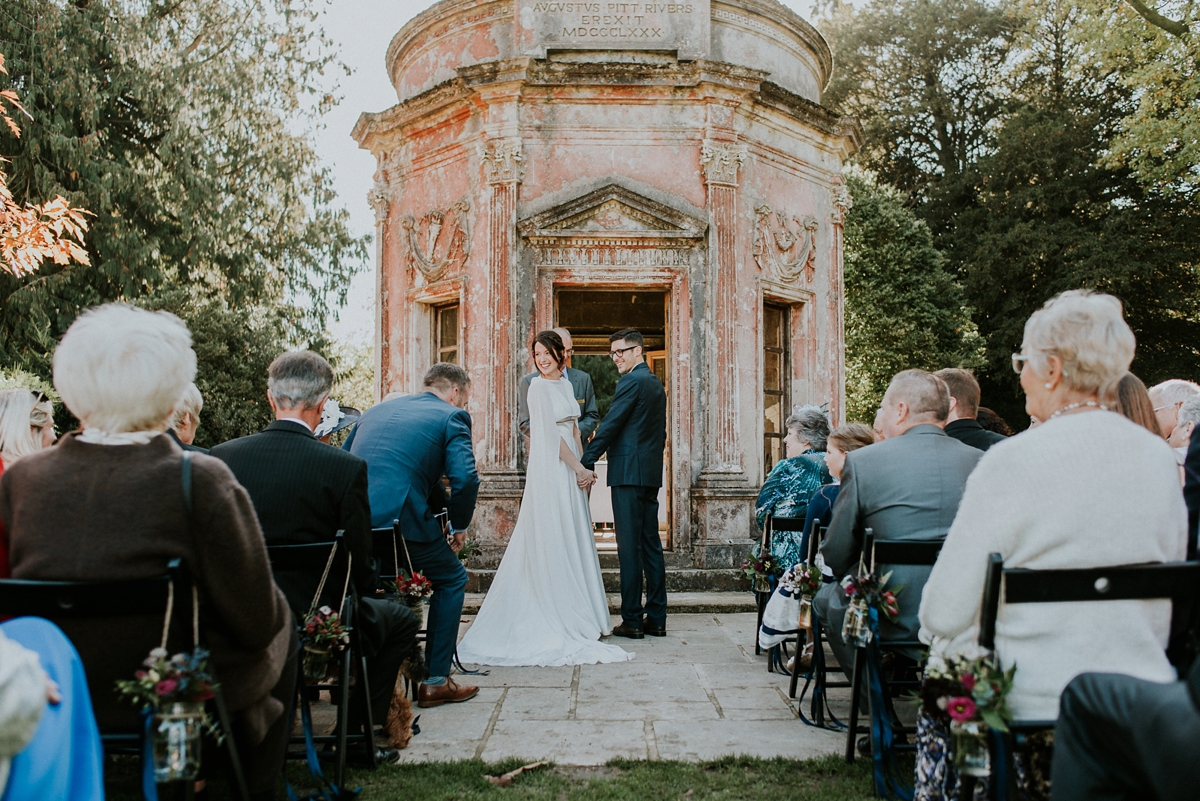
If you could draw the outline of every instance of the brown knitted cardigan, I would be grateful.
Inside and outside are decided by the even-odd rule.
[[[192,516],[189,526],[181,482],[182,450],[167,436],[156,436],[146,445],[94,445],[69,434],[56,446],[16,461],[0,478],[0,519],[8,538],[13,578],[52,580],[116,580],[162,575],[169,560],[180,557],[199,589],[201,627],[229,708],[242,716],[253,733],[262,734],[284,709],[269,695],[286,661],[295,626],[285,598],[274,584],[262,536],[251,500],[226,466],[217,459],[198,453],[193,455]],[[149,649],[159,644],[162,618],[132,617],[107,625],[69,621],[62,625],[85,658],[93,701],[101,725],[129,722],[129,713],[115,703],[112,678],[130,678]],[[172,632],[171,652],[190,648],[190,599],[179,598],[182,611]]]

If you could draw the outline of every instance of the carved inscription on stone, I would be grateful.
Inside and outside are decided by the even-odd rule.
[[[802,275],[811,282],[815,269],[815,240],[818,224],[814,218],[797,216],[774,210],[766,203],[755,209],[757,218],[755,230],[753,250],[755,261],[764,272],[772,271],[782,281],[792,281]]]
[[[626,248],[597,246],[599,247],[542,247],[537,250],[539,264],[547,266],[631,266],[654,267],[687,267],[688,263],[688,250],[665,248]]]
[[[679,57],[690,59],[707,57],[709,48],[710,8],[708,0],[684,0],[677,2],[625,2],[618,0],[518,0],[517,23],[525,55],[544,57],[548,49],[639,50],[660,50],[677,51]]]
[[[462,268],[471,249],[471,237],[470,204],[466,199],[458,200],[448,211],[433,210],[424,215],[419,221],[410,216],[403,218],[401,222],[409,258],[429,283],[438,280],[453,266],[456,270]]]

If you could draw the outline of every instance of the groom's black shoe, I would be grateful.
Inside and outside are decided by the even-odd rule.
[[[665,624],[660,627],[648,622],[644,623],[643,630],[645,634],[658,637],[666,637],[666,631]]]
[[[644,639],[644,634],[642,629],[632,627],[625,623],[622,623],[613,628],[612,635],[617,636],[633,639]]]

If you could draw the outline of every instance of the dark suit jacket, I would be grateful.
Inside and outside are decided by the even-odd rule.
[[[858,568],[865,528],[872,528],[876,539],[943,540],[956,515],[968,477],[984,453],[950,438],[937,425],[917,425],[899,436],[847,453],[840,491],[833,506],[832,520],[820,551],[838,580]],[[886,636],[916,639],[919,628],[918,614],[923,588],[931,568],[922,566],[896,567],[888,587],[904,586],[898,598],[900,607],[899,630],[889,629]],[[888,571],[888,566],[878,566],[880,575]]]
[[[372,539],[366,463],[361,459],[315,439],[304,425],[289,421],[275,421],[260,433],[223,443],[211,449],[211,455],[223,461],[251,497],[267,545],[284,545],[332,542],[339,530],[344,531],[344,542],[351,556],[354,586],[363,597],[372,596],[378,580],[372,556]],[[299,617],[307,613],[321,577],[319,573],[275,572],[275,579]],[[329,576],[320,602],[338,609],[345,578],[345,573]]]
[[[578,422],[582,441],[586,444],[598,425],[599,417],[592,378],[588,373],[574,368],[567,368],[566,375],[573,388],[574,395],[580,407],[580,415]],[[522,377],[519,387],[519,407],[518,423],[522,434],[529,436],[529,426],[528,392],[531,380],[539,374],[535,372]]]
[[[950,437],[984,452],[993,445],[1006,439],[1003,435],[985,429],[974,419],[959,419],[945,425],[944,431]]]
[[[1193,433],[1191,437],[1184,464],[1185,480],[1183,490],[1185,502],[1188,512],[1188,559],[1195,559],[1197,551],[1197,539],[1200,534],[1200,438]]]
[[[429,392],[394,399],[368,409],[343,447],[366,461],[370,478],[370,493],[373,525],[384,528],[399,518],[406,539],[416,542],[434,542],[443,536],[436,514],[448,508],[451,527],[457,531],[466,530],[472,519],[480,482],[476,471],[469,414]],[[443,474],[450,479],[450,495],[446,494],[442,481]]]
[[[601,455],[607,453],[607,486],[630,486],[661,487],[666,436],[666,396],[661,382],[643,362],[618,379],[611,407],[581,457],[582,464],[590,470]]]
[[[182,443],[177,434],[173,429],[167,428],[166,433],[170,438],[174,440],[176,444],[184,450],[201,453],[208,454],[209,450],[198,446]]]

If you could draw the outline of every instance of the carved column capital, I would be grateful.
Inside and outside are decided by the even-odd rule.
[[[853,205],[853,198],[842,176],[838,175],[833,178],[831,189],[831,196],[832,210],[831,214],[832,222],[837,225],[843,225],[846,215]]]
[[[736,187],[738,183],[738,169],[744,163],[746,156],[746,148],[726,143],[706,142],[702,146],[700,159],[707,184]]]
[[[524,170],[522,144],[518,139],[510,141],[499,141],[491,145],[480,145],[478,151],[487,173],[487,180],[489,184],[519,183],[522,179]]]
[[[391,199],[391,193],[390,188],[387,183],[377,180],[367,194],[367,200],[374,211],[376,224],[379,224],[385,221],[387,217]]]

